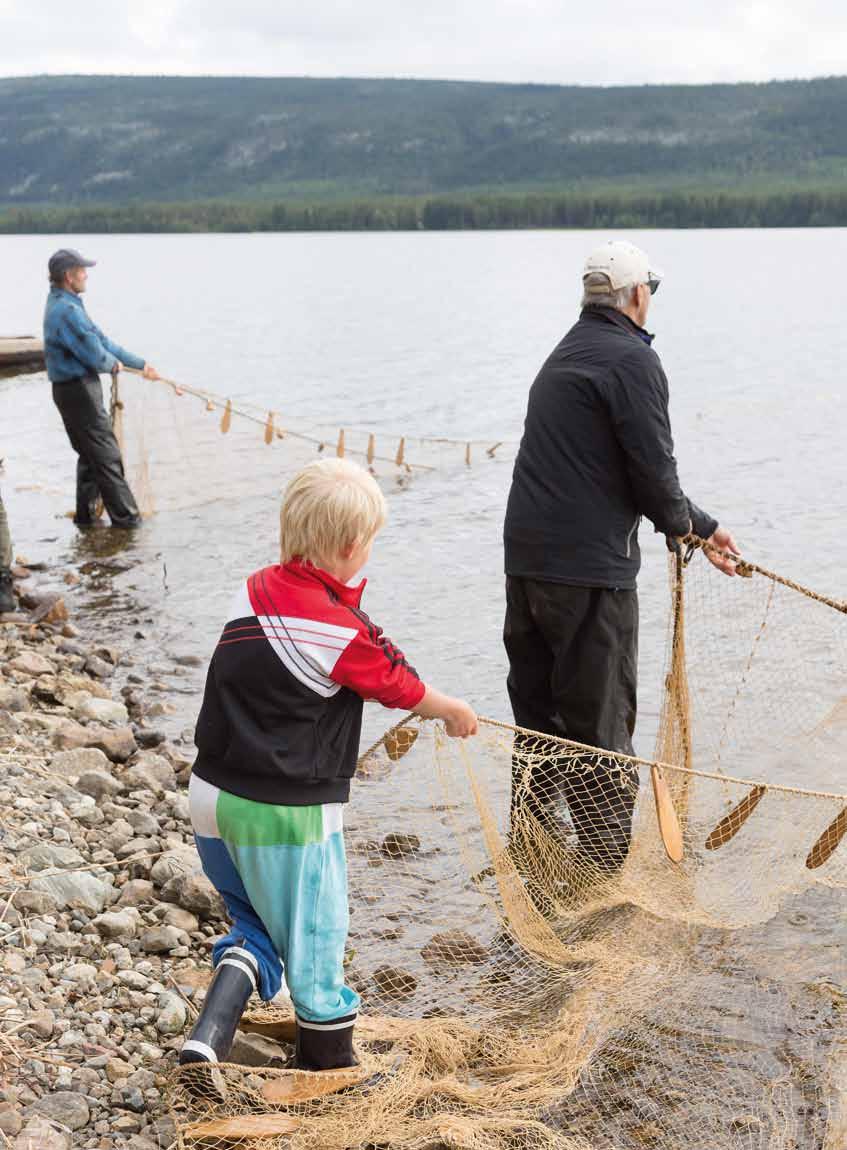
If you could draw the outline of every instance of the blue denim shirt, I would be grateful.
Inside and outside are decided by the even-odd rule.
[[[145,361],[110,341],[89,317],[80,295],[62,288],[51,288],[47,300],[44,317],[44,345],[47,374],[51,382],[60,383],[94,373],[109,373],[116,361],[139,370],[143,369]]]

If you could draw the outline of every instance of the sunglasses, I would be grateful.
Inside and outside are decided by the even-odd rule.
[[[658,290],[661,280],[654,278],[649,278],[647,282],[648,287],[651,295],[655,295]]]

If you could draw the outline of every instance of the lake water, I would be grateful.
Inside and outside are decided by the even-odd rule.
[[[275,409],[289,427],[368,428],[394,451],[399,434],[514,441],[519,438],[527,390],[540,364],[577,314],[581,261],[602,233],[503,233],[76,237],[72,242],[99,263],[91,272],[86,305],[105,332],[176,380]],[[671,383],[671,413],[685,491],[732,529],[750,557],[834,595],[843,593],[843,523],[847,486],[842,443],[847,424],[842,366],[847,362],[847,330],[831,287],[847,249],[847,233],[837,230],[630,233],[667,275],[648,320]],[[503,604],[500,532],[512,458],[508,448],[468,469],[458,448],[391,498],[391,522],[374,552],[365,606],[433,682],[468,697],[484,712],[507,716],[500,634]],[[127,548],[133,569],[112,579],[113,598],[82,588],[76,598],[100,599],[96,623],[110,630],[117,611],[148,619],[140,653],[211,652],[232,589],[246,572],[275,558],[277,490],[303,455],[274,443],[272,464],[263,459],[261,484],[218,449],[194,443],[189,425],[181,440],[195,490],[208,477],[209,502],[179,498],[180,476],[171,483],[168,503]],[[60,518],[73,504],[73,458],[43,376],[0,381],[0,479],[18,551],[58,562],[104,548]],[[8,333],[40,332],[48,257],[62,237],[2,237],[5,280],[1,328]],[[651,746],[664,637],[665,567],[663,543],[643,526],[640,750]],[[197,699],[187,695],[181,724],[193,723]],[[200,686],[202,672],[186,675],[185,688]],[[127,378],[123,389],[150,387]]]
[[[364,606],[404,649],[426,680],[469,698],[482,713],[509,719],[500,631],[503,612],[501,529],[515,440],[519,439],[527,390],[540,364],[577,315],[581,261],[603,233],[539,233],[77,237],[72,242],[97,262],[85,303],[103,330],[173,379],[276,412],[282,424],[333,440],[338,430],[375,433],[380,451],[393,455],[400,435],[407,436],[407,458],[439,466],[397,479],[393,466],[377,466],[390,500],[390,522],[374,550]],[[843,453],[847,419],[843,375],[847,345],[837,278],[847,252],[847,232],[808,231],[630,233],[667,275],[649,317],[671,385],[671,413],[683,486],[693,499],[730,527],[749,558],[836,597],[844,597],[846,475]],[[64,515],[73,505],[74,460],[43,374],[0,381],[0,481],[18,553],[53,564],[57,586],[65,563],[88,563],[81,586],[66,591],[70,607],[89,632],[131,644],[135,672],[162,686],[176,710],[156,722],[188,740],[197,712],[205,668],[173,668],[171,655],[212,653],[233,589],[248,572],[276,559],[278,492],[293,469],[315,452],[289,439],[265,448],[260,427],[247,426],[223,439],[198,402],[125,377],[129,442],[138,436],[130,417],[154,410],[144,437],[153,461],[158,511],[127,544],[104,530],[80,535]],[[716,973],[732,958],[740,1000],[754,1002],[751,978],[775,978],[796,1005],[795,984],[831,979],[843,983],[843,898],[820,887],[798,912],[789,905],[761,939],[749,932],[729,943],[705,933],[700,944]],[[650,754],[657,722],[667,609],[665,548],[646,525],[642,530],[639,752]],[[46,285],[45,262],[63,237],[3,237],[3,334],[39,333]],[[751,1007],[748,1036],[753,1048],[767,1051],[791,1029]],[[491,461],[477,445],[468,469],[462,445],[438,449],[415,442],[418,435],[505,443]],[[841,762],[826,775],[782,780],[844,790]],[[390,716],[370,705],[365,736],[384,730]],[[821,1021],[811,1006],[808,1041],[813,1046]],[[691,637],[708,653],[709,631]],[[746,761],[747,775],[764,765]]]

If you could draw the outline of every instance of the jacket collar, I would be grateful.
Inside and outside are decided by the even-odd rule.
[[[322,584],[335,597],[346,606],[358,608],[367,580],[363,578],[356,586],[344,584],[326,571],[300,559],[296,558],[282,565],[283,569],[287,576],[299,582]]]
[[[84,303],[80,295],[64,288],[50,287],[50,296],[56,298],[66,298],[75,304],[84,307]]]
[[[582,309],[581,318],[592,319],[596,317],[619,327],[640,339],[650,347],[656,335],[648,332],[637,324],[628,316],[613,307],[591,305]]]

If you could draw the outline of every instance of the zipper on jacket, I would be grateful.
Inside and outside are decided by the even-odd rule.
[[[631,558],[631,546],[632,538],[640,523],[641,515],[639,514],[636,518],[626,537],[626,549],[625,554],[626,558]]]

